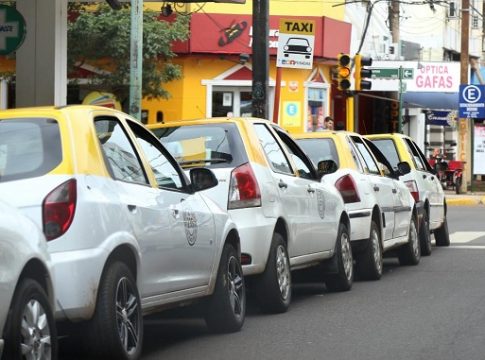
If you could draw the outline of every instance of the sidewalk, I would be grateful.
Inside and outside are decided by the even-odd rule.
[[[485,205],[485,193],[481,192],[472,192],[474,193],[469,192],[465,194],[460,194],[458,195],[453,192],[455,191],[445,191],[446,200],[447,206],[466,206]]]

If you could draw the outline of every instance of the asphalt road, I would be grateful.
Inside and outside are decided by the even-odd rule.
[[[450,207],[448,216],[452,245],[448,248],[434,248],[431,256],[422,259],[418,266],[401,267],[395,259],[386,259],[384,273],[381,281],[371,282],[356,281],[351,291],[344,293],[329,293],[319,284],[297,285],[294,290],[294,300],[288,313],[279,315],[264,315],[250,300],[248,315],[242,332],[226,335],[213,335],[208,332],[203,321],[189,316],[178,318],[187,311],[166,313],[162,316],[153,316],[145,319],[144,360],[202,359],[317,359],[396,360],[400,359],[481,360],[485,358],[485,229],[485,206],[469,207]]]

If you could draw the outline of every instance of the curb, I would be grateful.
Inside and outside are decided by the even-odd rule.
[[[465,197],[457,198],[447,198],[446,201],[447,205],[454,206],[473,206],[481,204],[485,204],[485,196],[481,198],[476,197],[476,198],[469,197],[463,196]]]

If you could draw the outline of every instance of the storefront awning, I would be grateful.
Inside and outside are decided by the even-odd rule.
[[[459,98],[458,93],[450,93],[428,92],[407,92],[402,94],[403,103],[403,107],[408,108],[440,109],[454,110],[458,110],[458,102]]]

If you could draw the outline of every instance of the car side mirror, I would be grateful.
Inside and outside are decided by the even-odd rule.
[[[189,172],[190,176],[190,180],[194,191],[200,191],[212,188],[218,185],[218,181],[214,173],[210,169],[204,168],[192,168]]]
[[[334,160],[328,159],[330,160],[323,160],[318,162],[317,171],[319,177],[321,178],[322,176],[336,172],[338,170],[338,166],[336,162]]]
[[[408,162],[404,161],[403,162],[399,162],[397,165],[399,173],[399,175],[405,175],[411,172],[411,168]]]

